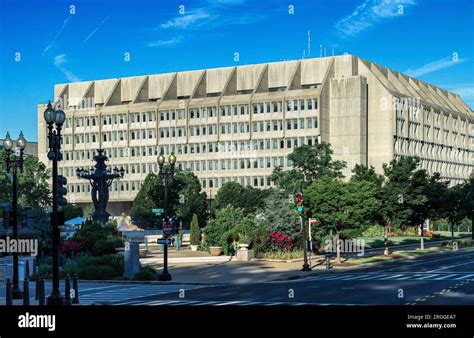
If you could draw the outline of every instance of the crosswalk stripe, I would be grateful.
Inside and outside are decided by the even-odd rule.
[[[457,280],[469,279],[470,276],[474,276],[474,274],[466,274],[468,275],[464,275],[457,278],[454,279]]]
[[[442,280],[450,278],[455,276],[459,276],[458,275],[457,273],[453,274],[450,274],[442,276],[440,276],[433,279],[435,280]]]
[[[416,280],[423,280],[431,278],[440,275],[438,274],[428,274],[430,275],[426,275],[421,277],[416,278]]]

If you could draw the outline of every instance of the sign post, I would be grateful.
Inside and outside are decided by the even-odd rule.
[[[168,218],[168,220],[163,219],[163,226],[162,230],[163,236],[163,240],[162,242],[164,246],[164,250],[163,263],[164,265],[162,274],[159,276],[159,280],[162,281],[169,281],[171,280],[171,276],[168,271],[168,252],[169,238],[172,234],[173,233],[173,229],[172,222],[170,222]]]

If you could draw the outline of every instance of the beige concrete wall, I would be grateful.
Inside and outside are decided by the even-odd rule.
[[[330,141],[334,154],[334,159],[346,161],[347,167],[344,174],[349,177],[351,169],[357,164],[366,164],[367,130],[367,85],[366,78],[361,76],[346,77],[334,78],[330,80],[330,90],[331,94],[330,105]]]

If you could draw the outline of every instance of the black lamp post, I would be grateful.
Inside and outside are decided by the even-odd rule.
[[[170,166],[170,170],[165,170],[164,168],[165,158],[162,153],[158,158],[159,170],[159,176],[164,182],[164,207],[163,238],[165,239],[164,244],[164,265],[162,273],[159,277],[159,281],[168,281],[172,279],[172,278],[168,271],[168,244],[167,240],[168,235],[165,236],[165,232],[164,230],[165,224],[169,223],[168,196],[168,188],[173,179],[176,160],[176,156],[172,152],[168,159]]]
[[[474,209],[472,205],[474,203],[472,202],[474,199],[474,169],[473,169],[469,177],[470,185],[470,198],[471,202],[470,205],[470,209],[471,229],[471,237],[474,241]]]
[[[17,173],[18,169],[23,172],[24,150],[26,148],[27,142],[24,137],[22,131],[20,134],[16,144],[20,150],[18,155],[12,156],[13,150],[13,142],[8,131],[3,145],[5,150],[5,157],[6,169],[8,173],[12,172],[12,230],[13,239],[18,243],[18,192]],[[15,299],[19,299],[23,298],[23,293],[19,286],[18,269],[18,252],[13,252],[13,275],[12,298]]]
[[[62,222],[60,219],[58,195],[58,161],[62,161],[61,144],[61,129],[67,115],[61,110],[56,110],[52,108],[51,102],[49,102],[47,108],[44,112],[44,118],[47,124],[48,132],[48,146],[49,150],[47,155],[48,159],[52,161],[52,212],[50,216],[52,228],[52,240],[53,250],[52,255],[53,261],[52,280],[53,286],[51,294],[47,299],[47,305],[65,305],[65,298],[61,293],[59,287],[59,245],[60,239],[59,226]]]
[[[105,223],[108,221],[110,215],[106,210],[107,205],[109,198],[109,188],[115,178],[123,178],[125,171],[122,166],[119,170],[116,166],[112,173],[105,163],[109,159],[104,153],[104,149],[97,149],[98,154],[92,158],[96,161],[95,170],[93,167],[90,171],[83,168],[79,168],[75,171],[78,178],[87,179],[92,187],[91,191],[91,195],[95,210],[92,217],[96,222]]]

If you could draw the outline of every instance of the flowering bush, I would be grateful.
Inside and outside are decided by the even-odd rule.
[[[73,251],[77,254],[78,253],[84,251],[85,249],[86,248],[84,243],[80,241],[69,240],[69,241],[64,242],[64,243],[61,249],[61,252],[64,253],[69,256],[71,255]]]
[[[270,231],[269,235],[274,245],[280,249],[281,250],[292,250],[294,244],[293,242],[293,238],[282,233],[283,232],[275,231]]]

